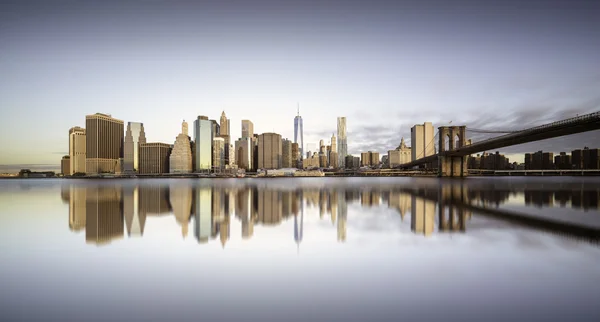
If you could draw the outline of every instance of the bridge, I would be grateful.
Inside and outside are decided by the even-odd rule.
[[[480,152],[547,139],[568,135],[596,130],[600,129],[600,112],[592,113],[542,125],[520,131],[517,131],[468,145],[466,137],[466,126],[446,126],[438,127],[439,143],[439,152],[433,155],[424,157],[398,166],[398,168],[407,169],[426,164],[432,164],[437,165],[438,172],[438,176],[443,177],[464,177],[468,176],[468,172],[467,163],[469,155]],[[448,142],[448,148],[445,147]]]

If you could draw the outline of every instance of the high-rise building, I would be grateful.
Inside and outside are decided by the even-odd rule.
[[[258,169],[277,169],[281,168],[282,160],[282,144],[281,135],[274,133],[264,133],[259,135],[258,142]]]
[[[434,130],[431,122],[426,122],[422,125],[414,125],[411,129],[411,159],[412,161],[436,154],[435,153]]]
[[[124,121],[113,118],[112,115],[97,113],[95,114],[86,116],[86,173],[90,174],[105,173],[113,173],[118,172],[120,165],[120,161],[123,157]]]
[[[138,172],[141,174],[161,174],[170,172],[170,166],[169,164],[171,152],[171,145],[164,143],[140,143],[139,148],[139,165]]]
[[[235,142],[235,158],[237,161],[238,168],[244,169],[248,171],[252,170],[254,167],[253,156],[254,148],[254,144],[252,138],[248,137],[243,137]]]
[[[195,159],[196,165],[195,172],[207,172],[211,170],[212,166],[212,122],[205,116],[199,116],[194,122]]]
[[[86,173],[86,130],[80,127],[74,127],[69,130],[69,160],[70,164],[69,169],[69,174],[72,175],[76,173]]]
[[[339,168],[339,158],[337,152],[331,150],[329,159],[330,161],[329,166],[335,169]]]
[[[347,130],[346,117],[337,117],[337,149],[339,161],[339,165],[341,168],[345,168],[345,158],[348,153],[347,148]]]
[[[230,135],[230,121],[226,116],[224,111],[223,111],[220,118],[220,131],[219,136],[221,136],[224,140],[224,165],[228,165],[231,164],[229,158],[229,146],[231,142]]]
[[[291,141],[287,139],[283,139],[282,142],[282,168],[289,168],[293,167],[292,158],[292,143]]]
[[[292,157],[291,155],[292,163],[292,167],[298,167],[298,164],[300,159],[300,155],[299,147],[298,143],[292,143],[291,145],[291,149]]]
[[[254,136],[253,123],[249,120],[242,120],[241,122],[242,128],[241,137],[244,138],[251,138]]]
[[[294,143],[297,143],[299,146],[299,154],[300,158],[299,160],[303,158],[304,149],[303,134],[303,122],[302,118],[299,113],[299,105],[297,115],[294,119]]]
[[[370,161],[371,166],[378,166],[380,162],[380,156],[378,152],[375,152],[369,151]]]
[[[146,140],[143,123],[135,122],[128,122],[127,129],[125,134],[124,143],[124,172],[132,172],[139,171],[139,145],[147,142]]]
[[[579,149],[578,149],[571,151],[571,157],[572,161],[573,169],[584,169],[583,156],[583,150]]]
[[[370,166],[371,164],[371,158],[369,152],[362,152],[361,155],[361,164],[359,164],[363,167],[366,166]]]
[[[212,161],[213,171],[217,172],[221,172],[225,167],[225,141],[223,137],[216,137],[213,139],[212,152]]]
[[[188,123],[184,120],[182,123],[182,131],[177,137],[170,155],[169,162],[169,173],[189,173],[193,171],[192,162],[193,164],[193,159],[192,148],[190,138],[188,134]]]

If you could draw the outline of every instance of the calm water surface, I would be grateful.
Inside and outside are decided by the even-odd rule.
[[[159,180],[0,180],[0,319],[4,321],[22,320],[67,321],[160,321],[183,320],[225,321],[533,321],[600,321],[600,244],[545,227],[544,220],[600,229],[600,180],[593,178],[559,178],[470,178],[466,180],[440,180],[432,178],[340,178],[196,180],[181,179]],[[530,226],[503,217],[505,213],[540,220]]]

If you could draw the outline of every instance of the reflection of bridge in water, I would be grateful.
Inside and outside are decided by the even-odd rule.
[[[194,237],[201,244],[218,238],[224,248],[230,237],[231,219],[235,217],[241,224],[241,239],[253,238],[255,225],[270,227],[276,226],[290,219],[294,220],[294,241],[299,244],[304,236],[304,209],[315,209],[323,220],[328,213],[332,224],[336,227],[338,241],[345,241],[347,237],[348,206],[354,204],[366,208],[384,205],[397,210],[403,222],[406,214],[410,214],[410,228],[413,233],[428,236],[435,232],[439,233],[452,232],[465,232],[468,226],[477,230],[477,224],[469,223],[474,213],[490,216],[523,226],[595,240],[600,239],[600,225],[594,226],[533,216],[501,208],[511,197],[520,196],[523,204],[539,208],[558,206],[598,212],[599,186],[594,184],[529,183],[490,182],[459,181],[417,180],[409,185],[376,184],[357,187],[340,185],[291,187],[266,184],[228,185],[205,186],[193,185],[189,182],[164,184],[102,184],[95,186],[74,184],[63,188],[63,199],[69,203],[69,227],[76,232],[85,228],[86,242],[100,245],[123,237],[126,230],[129,237],[143,236],[145,224],[149,217],[173,214],[183,237],[187,237],[191,223]]]

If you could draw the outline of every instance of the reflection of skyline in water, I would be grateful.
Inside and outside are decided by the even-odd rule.
[[[304,207],[317,209],[321,220],[329,220],[336,228],[338,242],[346,242],[347,236],[348,206],[355,204],[363,208],[387,206],[398,213],[402,223],[410,213],[410,229],[414,234],[428,236],[436,232],[466,231],[473,211],[453,201],[458,196],[469,201],[469,205],[484,205],[498,207],[514,196],[521,196],[525,204],[537,207],[570,206],[575,209],[598,210],[599,188],[593,188],[552,191],[539,189],[540,187],[519,191],[519,187],[495,187],[491,189],[469,189],[465,186],[452,185],[435,187],[421,187],[412,190],[396,186],[338,187],[301,187],[294,189],[253,185],[231,186],[197,186],[172,182],[167,185],[161,184],[149,184],[68,185],[61,190],[61,198],[69,204],[69,229],[76,232],[85,229],[86,243],[102,245],[123,237],[126,228],[128,237],[142,237],[147,217],[174,215],[184,240],[188,236],[189,226],[193,225],[194,237],[201,245],[217,238],[224,248],[230,238],[231,220],[238,220],[241,224],[240,236],[245,240],[253,238],[255,225],[274,227],[293,218],[293,237],[299,248],[304,236]]]

